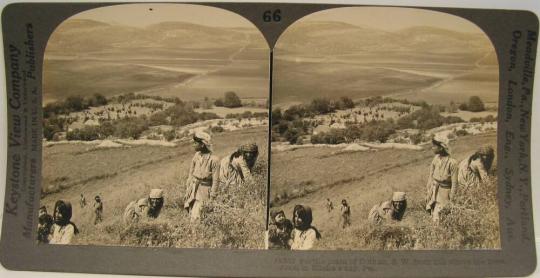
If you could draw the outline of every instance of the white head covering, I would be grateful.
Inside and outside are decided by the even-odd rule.
[[[205,132],[201,131],[196,131],[193,136],[194,138],[200,140],[210,151],[212,148],[212,146],[211,135]]]
[[[150,191],[149,198],[155,199],[159,198],[163,198],[163,190],[161,189],[153,189]]]
[[[437,135],[436,133],[432,139],[433,142],[439,145],[449,154],[450,154],[450,149],[449,140],[447,136],[443,136],[442,134],[438,133]]]
[[[392,201],[396,202],[401,201],[405,201],[406,199],[406,193],[404,192],[394,192],[392,197]]]

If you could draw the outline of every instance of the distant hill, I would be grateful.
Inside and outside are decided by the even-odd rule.
[[[484,35],[457,32],[440,28],[421,26],[408,28],[394,32],[390,32],[338,22],[324,21],[311,21],[293,25],[281,36],[275,48],[288,52],[303,52],[307,55],[323,55],[357,53],[361,51],[426,51],[432,53],[446,53],[484,51],[491,47],[489,40]]]
[[[165,49],[169,48],[194,49],[215,49],[238,48],[242,47],[250,33],[241,29],[211,27],[181,22],[164,22],[152,25],[145,28],[137,28],[121,25],[117,25],[83,19],[71,19],[61,24],[51,36],[47,46],[47,54],[84,55],[104,51],[113,51],[120,52],[127,51],[131,48]]]

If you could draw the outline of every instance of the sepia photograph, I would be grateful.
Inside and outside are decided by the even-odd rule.
[[[439,250],[501,249],[497,185],[497,130],[499,86],[499,66],[495,49],[487,35],[477,26],[464,18],[440,12],[410,8],[380,7],[348,7],[330,9],[305,16],[291,25],[280,37],[274,50],[271,132],[271,152],[270,211],[267,245],[269,249],[298,250]]]
[[[75,15],[62,22],[51,35],[46,46],[43,69],[43,112],[42,185],[36,243],[41,244],[101,245],[146,247],[263,249],[267,214],[269,78],[269,48],[261,32],[243,16],[219,8],[184,4],[125,4],[92,9]]]

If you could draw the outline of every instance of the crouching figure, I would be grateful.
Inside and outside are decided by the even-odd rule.
[[[129,224],[138,222],[143,219],[154,219],[158,217],[162,208],[164,203],[163,190],[161,189],[152,189],[148,197],[139,199],[140,200],[130,202],[126,208],[123,215],[123,219],[125,224]]]
[[[406,196],[405,192],[394,192],[391,200],[385,201],[379,204],[373,206],[368,215],[368,219],[372,224],[377,225],[389,220],[392,221],[401,221],[407,207]]]

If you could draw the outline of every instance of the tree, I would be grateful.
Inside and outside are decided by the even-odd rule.
[[[226,92],[224,96],[223,106],[226,107],[230,108],[241,107],[242,105],[242,103],[240,99],[235,92],[229,91],[230,92]]]
[[[345,97],[341,97],[341,102],[344,109],[351,109],[355,107],[355,105],[351,98],[347,97],[343,96]]]
[[[334,109],[330,106],[330,102],[328,99],[320,98],[321,99],[316,99],[312,100],[310,107],[312,111],[317,112],[317,114],[326,114],[332,112],[334,112]]]
[[[94,96],[94,104],[97,106],[103,106],[107,104],[108,102],[106,98],[102,95],[98,93],[95,93]]]
[[[67,98],[65,102],[65,106],[68,110],[69,111],[81,111],[87,108],[87,107],[84,106],[84,100],[82,97],[78,96],[71,96]]]
[[[472,112],[478,112],[486,110],[483,102],[478,96],[471,96],[469,100],[468,109]]]
[[[219,98],[215,100],[214,105],[217,107],[222,107],[224,106],[224,102],[223,99]]]
[[[208,97],[205,97],[204,100],[201,105],[202,109],[211,109],[213,107],[213,103],[210,101]]]
[[[452,113],[457,113],[458,107],[456,103],[452,101],[450,102],[449,111],[447,112]]]
[[[272,126],[278,124],[282,119],[282,113],[280,108],[277,108],[273,110],[271,115],[272,119]]]

